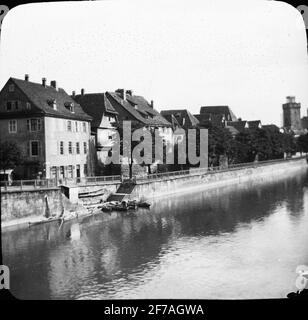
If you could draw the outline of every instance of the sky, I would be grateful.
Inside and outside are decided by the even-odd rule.
[[[118,88],[132,89],[135,94],[144,96],[148,100],[154,100],[154,106],[157,110],[186,108],[193,114],[198,113],[202,105],[229,105],[237,117],[247,120],[261,119],[262,123],[281,125],[282,106],[287,95],[294,95],[302,105],[301,114],[306,116],[308,105],[308,66],[305,24],[299,12],[293,7],[283,2],[258,0],[106,0],[100,1],[63,2],[21,5],[9,11],[2,23],[0,50],[0,88],[4,85],[10,76],[23,79],[27,72],[30,76],[30,81],[41,82],[41,77],[46,77],[48,82],[54,80],[70,94],[74,89],[78,94],[83,87],[86,93],[112,91]]]

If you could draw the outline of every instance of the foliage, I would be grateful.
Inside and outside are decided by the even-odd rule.
[[[298,150],[301,152],[307,153],[308,151],[308,134],[304,134],[306,135],[302,135],[298,137],[297,142]]]
[[[0,168],[3,170],[13,169],[18,165],[22,163],[22,159],[21,152],[19,148],[16,143],[7,141],[5,141],[0,143]]]

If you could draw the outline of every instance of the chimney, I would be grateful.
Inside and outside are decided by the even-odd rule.
[[[57,85],[57,81],[56,80],[52,80],[51,82],[50,80],[50,86],[56,89],[57,90],[58,89]]]
[[[124,89],[118,89],[114,92],[118,93],[116,94],[121,97],[121,99],[125,100],[125,99],[124,95],[125,91]]]
[[[29,79],[29,74],[25,74],[25,81],[27,81],[28,83]]]
[[[46,86],[46,78],[42,78],[42,84],[45,88]]]
[[[286,99],[287,103],[295,103],[295,96],[287,96]]]
[[[133,92],[132,90],[126,90],[126,94],[132,96]]]
[[[154,104],[153,100],[151,100],[150,105],[152,109],[154,108]]]
[[[72,91],[72,96],[75,97],[76,92],[74,91]]]
[[[57,91],[57,82],[54,80],[50,82],[51,87],[55,88]]]
[[[85,89],[83,87],[81,90],[81,95],[83,96],[85,92]]]

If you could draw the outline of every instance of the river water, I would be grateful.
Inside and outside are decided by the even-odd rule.
[[[308,263],[308,177],[306,171],[300,171],[296,175],[277,182],[269,182],[263,185],[252,183],[199,192],[178,195],[156,200],[150,210],[140,209],[134,214],[127,216],[118,213],[96,215],[79,222],[66,222],[60,229],[57,223],[7,231],[2,234],[3,263],[10,267],[11,277],[11,291],[15,297],[23,299],[119,299],[160,298],[229,299],[272,298],[285,297],[287,293],[295,290],[296,266]]]

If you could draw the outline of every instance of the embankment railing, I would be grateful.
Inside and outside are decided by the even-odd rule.
[[[235,164],[231,164],[226,167],[216,166],[217,167],[199,168],[191,168],[188,170],[184,170],[168,172],[148,174],[149,175],[136,176],[135,179],[137,181],[145,181],[161,179],[166,179],[174,177],[178,177],[189,176],[204,174],[211,174],[219,171],[220,172],[235,170],[239,170],[243,168],[253,168],[268,165],[275,163],[282,163],[302,159],[306,158],[306,156],[301,156],[297,157],[283,159],[278,159],[261,161]]]
[[[114,175],[112,176],[97,176],[78,178],[47,179],[25,180],[14,180],[10,182],[6,181],[0,181],[1,190],[26,190],[58,187],[62,185],[68,186],[81,185],[94,185],[116,183],[124,182],[124,178],[119,175]],[[307,156],[302,156],[294,158],[270,160],[246,163],[232,164],[227,167],[192,168],[188,170],[184,170],[150,174],[142,176],[137,176],[132,179],[134,182],[138,182],[172,178],[173,177],[177,177],[190,176],[204,174],[211,174],[217,172],[236,170],[243,168],[253,168],[268,165],[275,163],[292,161],[305,158]]]

